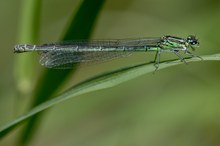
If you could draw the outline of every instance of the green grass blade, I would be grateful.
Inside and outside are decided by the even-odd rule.
[[[92,32],[92,28],[94,27],[95,23],[95,21],[105,1],[106,0],[92,0],[94,1],[88,0],[84,0],[77,12],[75,16],[74,14],[74,18],[67,30],[62,40],[66,40],[83,39],[88,39],[90,36]]]
[[[45,110],[57,104],[76,96],[93,91],[99,90],[112,87],[127,81],[143,75],[149,73],[154,72],[155,70],[153,63],[144,63],[146,64],[142,64],[125,68],[114,71],[104,74],[98,76],[91,79],[85,81],[73,87],[62,94],[50,100],[44,102],[34,108],[27,113],[19,117],[5,125],[0,128],[0,138],[1,138],[10,131],[10,129],[22,123],[26,120],[39,113],[40,112]],[[208,55],[200,56],[204,59],[202,60],[200,59],[195,57],[186,59],[187,62],[204,61],[220,61],[220,54],[215,54],[213,55]],[[159,70],[164,68],[171,67],[176,65],[183,64],[183,63],[178,60],[171,60],[160,63],[160,67]]]
[[[62,40],[84,39],[88,39],[90,36],[97,17],[99,12],[100,12],[101,8],[104,3],[104,0],[83,0],[76,14],[73,15],[70,23]],[[39,104],[44,102],[51,98],[51,96],[66,80],[70,74],[71,74],[75,71],[76,67],[76,66],[71,70],[53,70],[45,69],[45,70],[41,78],[38,83],[35,91],[33,103],[32,103],[31,107],[35,107]],[[25,126],[23,133],[22,133],[19,141],[23,145],[27,144],[30,140],[34,133],[39,121],[40,115],[35,115],[35,116],[31,118],[28,122],[27,126]]]
[[[42,0],[24,0],[22,1],[21,10],[21,14],[19,23],[18,42],[19,43],[35,43],[38,41],[40,25],[39,21],[40,19],[41,4]],[[22,94],[22,95],[25,93],[30,92],[31,88],[30,88],[32,83],[31,82],[34,73],[36,72],[33,66],[34,66],[33,55],[23,55],[21,56],[19,55],[15,57],[14,72],[15,77],[17,85],[18,92]],[[26,67],[29,66],[28,68]]]
[[[40,23],[40,19],[42,0],[22,0],[21,11],[21,12],[18,36],[18,42],[21,43],[32,43],[34,44],[38,42],[39,37]],[[36,63],[33,62],[35,62],[33,56],[33,54],[29,54],[21,56],[19,55],[15,57],[14,69],[14,73],[16,81],[17,87],[17,95],[21,96],[25,96],[25,93],[30,93],[32,85],[33,75],[35,75],[36,71],[34,67]],[[12,126],[10,130],[13,130],[14,126],[13,128]]]

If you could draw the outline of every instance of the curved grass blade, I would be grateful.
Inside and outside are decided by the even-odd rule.
[[[151,72],[154,72],[155,70],[153,63],[144,63],[146,64],[142,64],[129,67],[120,69],[118,70],[103,74],[93,78],[85,81],[75,86],[74,86],[62,94],[61,94],[54,98],[44,102],[34,108],[27,113],[19,117],[5,125],[0,128],[0,138],[4,137],[11,129],[22,123],[28,119],[45,110],[61,102],[85,93],[112,87],[127,81],[138,77]],[[220,54],[214,54],[212,55],[200,56],[204,59],[202,60],[197,57],[190,58],[186,59],[187,62],[206,61],[220,61]],[[184,64],[178,60],[170,60],[168,61],[162,62],[159,69],[158,70],[177,65],[182,64]]]

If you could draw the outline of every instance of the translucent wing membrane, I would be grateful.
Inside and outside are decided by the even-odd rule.
[[[55,47],[55,49],[58,48],[64,48],[77,47],[82,48],[87,47],[85,48],[96,47],[100,47],[107,48],[118,47],[141,46],[150,46],[154,45],[154,46],[161,42],[161,38],[143,38],[139,39],[128,39],[110,40],[79,40],[67,41],[56,43],[49,44],[45,44],[38,47],[44,47],[42,48],[49,47],[47,48],[53,47],[51,48]]]
[[[40,64],[46,67],[50,68],[65,69],[72,68],[73,64],[81,62],[82,63],[92,62],[107,61],[118,58],[130,56],[132,52],[136,51],[133,49],[142,47],[145,45],[153,45],[155,46],[160,40],[155,38],[149,39],[150,38],[147,39],[136,39],[130,40],[126,39],[122,40],[96,40],[90,41],[86,40],[74,41],[70,41],[58,43],[50,44],[46,44],[39,46],[37,46],[38,50],[38,51],[41,55],[40,60]],[[124,50],[122,49],[126,49],[126,51]]]
[[[130,56],[132,52],[80,52],[62,51],[64,52],[56,51],[49,51],[47,52],[41,53],[40,60],[40,64],[44,66],[49,68],[62,69],[68,69],[72,68],[74,64],[81,62],[83,63],[92,62],[107,61],[118,58]]]

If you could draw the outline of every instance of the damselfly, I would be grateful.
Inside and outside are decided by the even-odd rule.
[[[180,54],[181,50],[185,54],[189,55],[191,57],[200,57],[193,54],[188,50],[194,51],[199,45],[198,39],[194,35],[190,35],[186,38],[183,38],[172,36],[167,35],[162,37],[154,38],[127,39],[111,40],[77,40],[59,43],[47,44],[39,45],[19,44],[14,47],[14,53],[33,52],[38,52],[40,55],[40,64],[48,68],[67,69],[72,68],[75,63],[86,62],[104,61],[128,56],[134,52],[142,52],[155,51],[156,53],[154,61],[156,69],[159,67],[160,59],[160,54],[163,52],[171,52],[178,56],[180,60],[186,63],[185,59]]]

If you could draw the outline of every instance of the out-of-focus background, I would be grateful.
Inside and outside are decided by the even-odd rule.
[[[136,145],[140,146],[144,145],[159,146],[201,146],[220,145],[220,96],[219,92],[220,86],[220,62],[213,62],[200,62],[180,65],[148,74],[115,87],[82,95],[59,104],[47,111],[38,130],[31,142],[32,146],[42,145],[67,146],[71,145],[84,146],[131,146]],[[215,0],[122,0],[106,0],[97,20],[92,35],[92,39],[113,39],[128,38],[151,37],[163,36],[168,34],[182,37],[186,37],[190,34],[194,34],[199,38],[200,46],[194,53],[200,55],[218,53],[220,52],[220,40],[219,36],[220,32],[220,1]],[[13,46],[18,43],[21,6],[21,0],[8,0],[6,1],[0,1],[0,16],[1,20],[0,27],[1,48],[0,59],[0,126],[15,118],[18,115],[28,110],[28,105],[31,101],[32,91],[43,69],[38,63],[38,56],[34,56],[36,62],[33,67],[36,71],[31,78],[31,84],[28,84],[27,92],[26,96],[19,96],[17,90],[17,86],[15,61],[17,56],[22,54],[13,54]],[[60,39],[71,15],[74,10],[78,8],[80,0],[44,0],[42,3],[40,31],[40,39],[39,43],[56,42]],[[154,57],[154,53],[138,53],[130,57],[86,67],[82,67],[78,69],[75,75],[68,79],[68,83],[62,88],[62,91],[68,88],[72,85],[98,74],[125,66],[152,61]],[[15,145],[19,132],[15,133],[10,134],[4,139],[0,141],[0,145],[4,146]],[[162,54],[162,59],[175,58],[175,55],[166,54]]]

